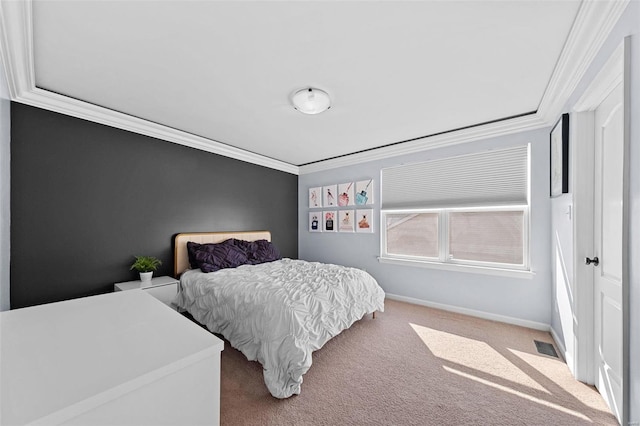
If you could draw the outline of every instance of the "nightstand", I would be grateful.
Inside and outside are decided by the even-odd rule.
[[[138,280],[118,283],[114,284],[114,291],[139,290],[145,291],[170,307],[175,310],[176,306],[172,302],[177,294],[178,288],[179,280],[166,276],[162,276],[154,278],[149,282],[145,283],[145,287],[141,287],[141,281]]]

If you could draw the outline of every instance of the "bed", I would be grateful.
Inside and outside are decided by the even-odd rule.
[[[283,258],[275,259],[270,232],[266,231],[255,232],[193,233],[178,234],[175,238],[175,276],[181,280],[175,304],[213,332],[222,335],[249,360],[261,362],[266,387],[275,398],[286,398],[300,393],[304,375],[312,365],[312,352],[320,348],[329,340],[368,314],[384,310],[384,293],[373,277],[362,270],[343,266]],[[202,257],[198,250],[217,250],[225,248],[224,253],[240,251],[241,264],[246,253],[247,263],[205,273],[190,262],[200,262]],[[254,260],[253,249],[267,253],[266,261]],[[200,265],[205,271],[211,266],[208,262]],[[227,256],[237,263],[234,253]]]

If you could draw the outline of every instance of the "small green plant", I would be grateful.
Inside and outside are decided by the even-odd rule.
[[[131,265],[130,270],[135,270],[139,272],[152,272],[157,270],[157,268],[163,263],[155,257],[151,256],[135,256],[135,262]]]

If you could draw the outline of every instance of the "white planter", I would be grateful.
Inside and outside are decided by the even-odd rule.
[[[144,287],[149,285],[153,275],[153,272],[140,272],[139,275],[140,275],[141,287]]]

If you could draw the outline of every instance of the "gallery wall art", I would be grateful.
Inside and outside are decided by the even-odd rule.
[[[340,232],[354,232],[355,228],[354,227],[355,210],[340,210],[338,213],[338,226]]]
[[[365,207],[374,205],[374,179],[370,178],[362,180],[312,187],[308,189],[309,220],[308,225],[309,232],[373,233],[373,209],[360,208],[356,210],[354,207]]]
[[[326,232],[336,232],[337,230],[337,225],[336,220],[337,212],[335,211],[323,211],[323,231]]]
[[[309,208],[318,208],[322,207],[322,187],[317,187],[313,188],[309,188]]]
[[[373,179],[366,181],[362,181],[356,182],[356,186],[355,189],[356,193],[355,197],[356,205],[371,205],[374,203],[373,190]]]
[[[373,209],[357,209],[356,212],[356,231],[363,233],[373,233]]]

